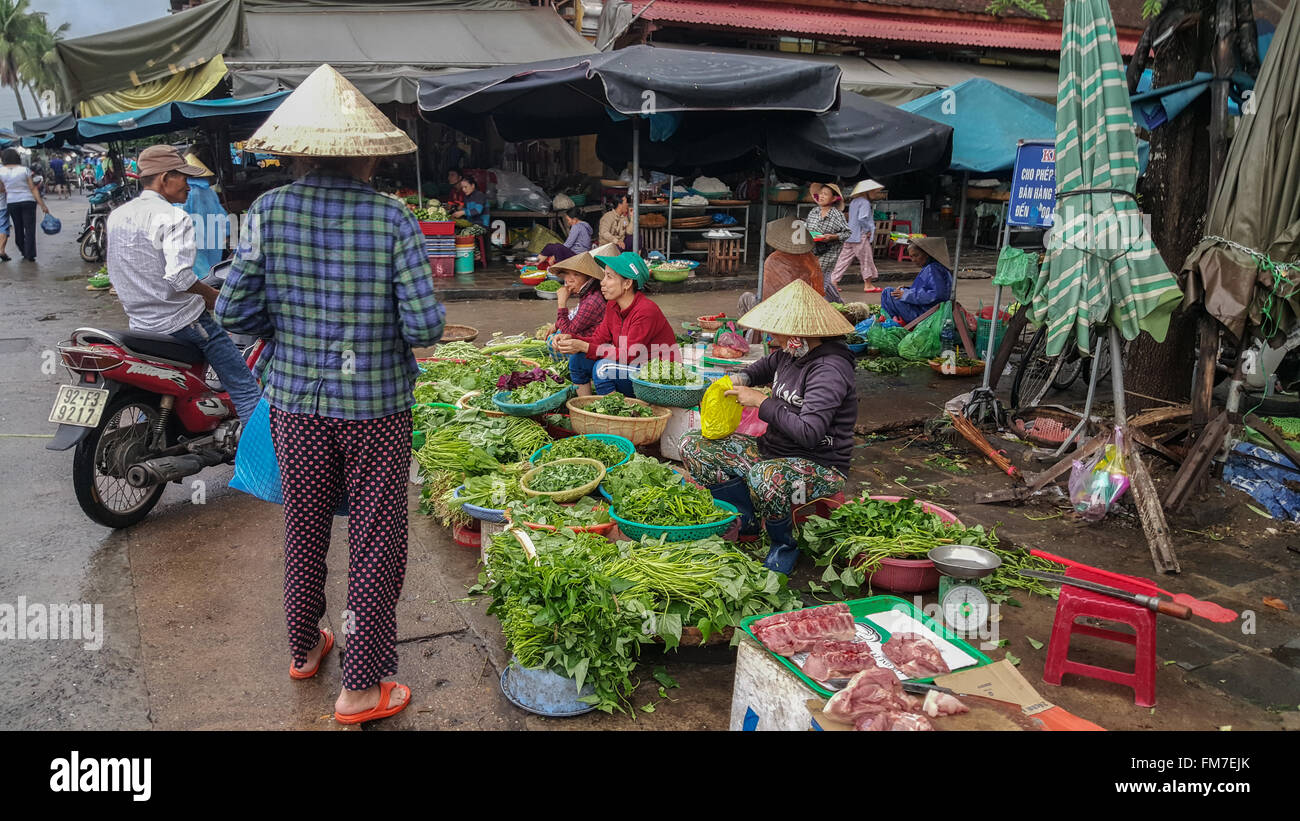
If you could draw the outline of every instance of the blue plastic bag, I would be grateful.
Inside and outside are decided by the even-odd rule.
[[[41,223],[41,227],[45,234],[50,235],[58,234],[61,229],[61,221],[50,214],[46,214]]]
[[[274,504],[283,504],[281,484],[281,475],[270,429],[270,406],[266,398],[262,398],[250,419],[245,422],[240,438],[236,455],[235,473],[228,486]],[[348,515],[348,502],[345,497],[335,515]]]

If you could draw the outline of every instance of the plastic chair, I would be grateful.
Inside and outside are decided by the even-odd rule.
[[[1155,706],[1156,637],[1156,613],[1144,606],[1067,585],[1062,585],[1053,625],[1043,677],[1044,683],[1061,686],[1063,674],[1069,673],[1121,684],[1134,690],[1136,705],[1143,707]],[[1070,639],[1075,633],[1131,645],[1135,648],[1135,670],[1131,673],[1070,660],[1068,656]],[[1151,595],[1158,595],[1156,590],[1148,580],[1133,577],[1130,583],[1119,584],[1116,580],[1078,568],[1071,568],[1066,571],[1066,576],[1093,581]],[[1135,630],[1135,634],[1075,623],[1078,618],[1096,618],[1129,625]]]

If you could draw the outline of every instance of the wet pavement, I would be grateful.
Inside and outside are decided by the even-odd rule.
[[[281,601],[283,519],[279,508],[228,489],[231,467],[214,468],[167,490],[159,507],[142,524],[116,533],[89,522],[77,507],[70,485],[71,453],[47,452],[49,405],[65,373],[42,367],[45,352],[79,325],[121,326],[123,315],[110,294],[85,291],[84,278],[94,267],[79,262],[73,240],[84,210],[84,197],[50,203],[66,227],[59,237],[40,236],[40,261],[0,263],[0,381],[0,522],[7,537],[0,548],[0,602],[102,603],[106,635],[99,651],[72,641],[0,641],[0,729],[344,729],[329,719],[339,680],[339,654],[334,652],[313,681],[290,682]],[[1237,496],[1213,492],[1172,521],[1185,574],[1162,584],[1254,612],[1254,633],[1233,625],[1161,621],[1156,711],[1136,707],[1122,687],[1072,678],[1060,689],[1041,684],[1045,648],[1036,650],[1026,637],[1047,642],[1053,601],[1026,595],[1020,608],[1003,608],[1000,630],[1010,643],[989,655],[1016,654],[1021,670],[1046,698],[1114,729],[1295,728],[1300,695],[1300,556],[1285,549],[1296,543],[1297,527],[1249,514]],[[397,679],[413,687],[412,708],[372,729],[723,729],[728,727],[734,658],[727,650],[691,650],[646,662],[634,705],[655,704],[654,713],[547,720],[518,711],[501,696],[497,680],[508,661],[496,619],[464,591],[478,579],[477,550],[454,545],[447,531],[416,512],[418,490],[412,485],[410,563],[398,614],[401,667]],[[1087,529],[1068,524],[1048,500],[1020,507],[973,505],[973,494],[1007,482],[969,450],[927,442],[916,429],[863,439],[851,478],[854,487],[925,494],[971,523],[1001,524],[1000,536],[1124,572],[1149,575],[1150,564],[1139,526],[1124,516]],[[923,370],[889,378],[861,372],[864,418],[928,416],[967,384]],[[530,331],[555,316],[553,302],[492,299],[450,304],[447,319],[483,330]],[[738,290],[720,290],[656,296],[672,322],[735,308]],[[333,532],[326,623],[339,633],[346,572],[346,523],[339,519]],[[661,698],[648,673],[659,663],[682,685]],[[935,453],[962,460],[971,472],[954,475],[936,467]],[[963,282],[963,299],[991,301],[989,284]],[[798,588],[820,575],[805,565],[794,577]],[[1278,597],[1292,609],[1289,613],[1260,604],[1265,596]],[[1115,655],[1110,647],[1084,647],[1093,659]],[[193,503],[194,478],[205,483],[203,504]]]

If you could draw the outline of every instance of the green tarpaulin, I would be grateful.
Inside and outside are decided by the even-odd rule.
[[[1091,349],[1093,326],[1111,324],[1129,341],[1143,330],[1163,342],[1172,312],[1182,297],[1176,280],[1160,256],[1144,226],[1134,194],[1139,168],[1133,118],[1114,25],[1106,0],[1066,0],[1056,123],[1056,171],[1057,201],[1054,226],[1048,240],[1048,253],[1035,290],[1030,315],[1035,322],[1048,322],[1047,355],[1056,356],[1072,341],[1086,356]]]
[[[1293,329],[1300,314],[1300,85],[1300,4],[1292,3],[1284,14],[1270,46],[1255,87],[1251,106],[1247,106],[1232,142],[1204,230],[1205,236],[1183,264],[1187,302],[1203,301],[1207,311],[1240,339],[1249,326],[1270,340]]]
[[[198,66],[225,52],[242,38],[242,10],[240,0],[211,0],[199,6],[182,12],[102,34],[59,41],[57,50],[70,96],[78,101],[100,94],[137,86],[143,83],[163,79]]]

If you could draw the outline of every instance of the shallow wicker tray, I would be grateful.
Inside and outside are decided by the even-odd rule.
[[[444,326],[443,336],[440,341],[444,343],[451,342],[471,342],[477,339],[479,335],[479,331],[471,326],[455,324],[448,324]]]
[[[970,376],[984,373],[985,365],[983,361],[979,361],[977,365],[963,366],[955,366],[951,373],[945,372],[942,359],[932,359],[927,361],[932,370],[944,376]]]
[[[624,437],[636,445],[652,444],[660,439],[672,414],[668,408],[658,407],[631,397],[625,399],[630,403],[644,404],[657,414],[651,417],[619,417],[587,412],[583,407],[603,398],[599,396],[572,397],[566,404],[575,433],[582,434],[605,433]]]

